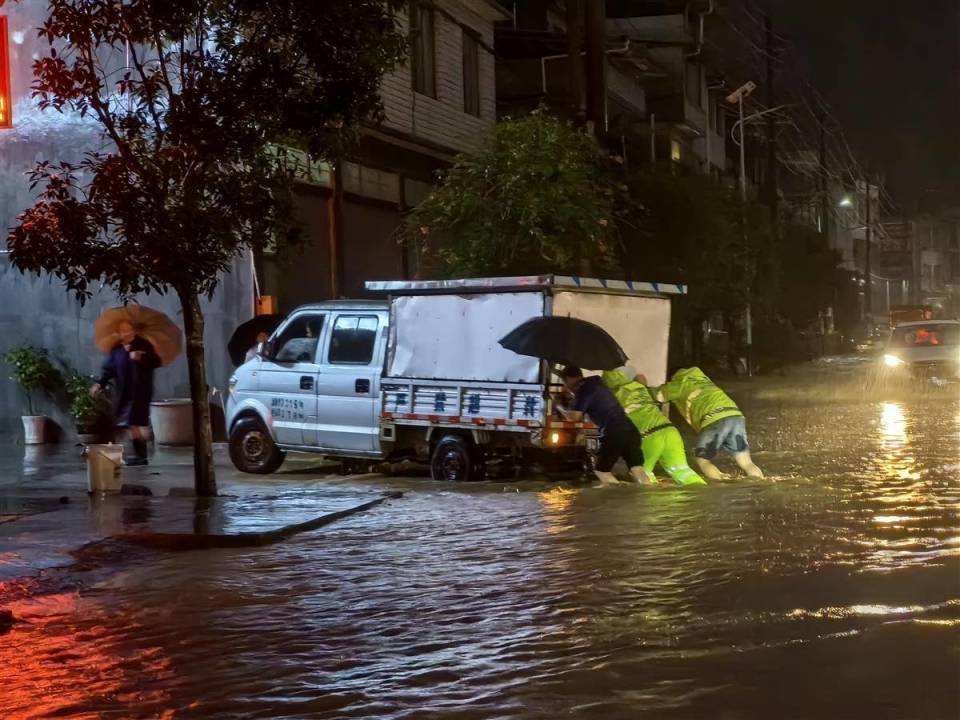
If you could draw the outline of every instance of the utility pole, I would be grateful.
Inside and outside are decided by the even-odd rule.
[[[866,197],[865,220],[865,312],[870,323],[870,327],[871,335],[873,330],[872,304],[872,262],[871,258],[872,232],[872,210],[871,173],[868,172],[866,178]]]
[[[331,193],[328,200],[328,254],[330,265],[330,293],[332,300],[342,297],[344,267],[343,248],[343,182],[341,161],[337,159],[333,164],[331,174]]]
[[[570,108],[576,125],[580,127],[585,121],[584,88],[584,69],[582,56],[583,0],[565,0],[567,35],[567,49],[569,70],[568,74],[570,101]]]
[[[767,115],[766,124],[767,154],[767,167],[765,189],[766,203],[770,210],[775,232],[777,227],[778,211],[777,154],[776,131],[776,115],[772,112]],[[768,108],[775,108],[775,94],[774,89],[775,73],[774,62],[775,56],[773,27],[771,17],[768,12],[765,16],[766,51],[765,53],[766,67],[765,101]]]
[[[604,42],[606,13],[604,0],[586,0],[585,13],[585,36],[587,121],[593,125],[593,133],[599,138],[606,131],[606,63]]]
[[[823,235],[829,238],[830,232],[829,207],[828,200],[826,147],[825,138],[825,118],[822,112],[818,115],[819,129],[819,151],[818,155],[819,173],[820,215],[821,220],[819,229]]]

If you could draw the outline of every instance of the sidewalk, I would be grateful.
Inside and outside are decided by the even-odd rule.
[[[227,457],[225,447],[217,446],[215,454],[220,498],[169,497],[171,487],[193,492],[192,448],[159,448],[148,467],[122,467],[122,482],[148,487],[153,496],[117,495],[94,497],[87,494],[86,465],[73,445],[28,447],[0,444],[0,603],[4,581],[88,561],[104,543],[142,546],[168,550],[265,545],[316,528],[350,514],[367,510],[400,493],[383,494],[382,487],[333,474],[331,465],[312,459],[288,461],[280,472],[267,476],[246,475],[235,470]]]

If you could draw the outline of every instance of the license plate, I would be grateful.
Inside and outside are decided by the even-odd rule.
[[[599,451],[599,447],[600,443],[599,438],[595,437],[590,437],[586,439],[586,447],[589,452],[595,452]]]

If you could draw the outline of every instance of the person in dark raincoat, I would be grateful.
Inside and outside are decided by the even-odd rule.
[[[91,395],[98,395],[109,382],[114,382],[116,423],[119,427],[128,429],[131,436],[135,457],[126,462],[132,465],[147,465],[147,440],[149,436],[150,408],[153,392],[153,376],[155,369],[162,364],[150,341],[137,335],[132,323],[122,321],[116,328],[120,340],[107,356],[100,379],[91,389]]]

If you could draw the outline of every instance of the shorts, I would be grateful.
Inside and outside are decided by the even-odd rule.
[[[611,472],[618,459],[623,458],[629,468],[643,466],[644,458],[642,450],[642,437],[632,424],[626,427],[610,431],[604,434],[600,441],[600,445],[596,460],[595,469],[601,472]]]
[[[709,425],[701,431],[697,438],[696,445],[694,453],[696,457],[711,460],[722,450],[732,454],[749,451],[745,420],[744,416],[731,416],[719,420]]]

